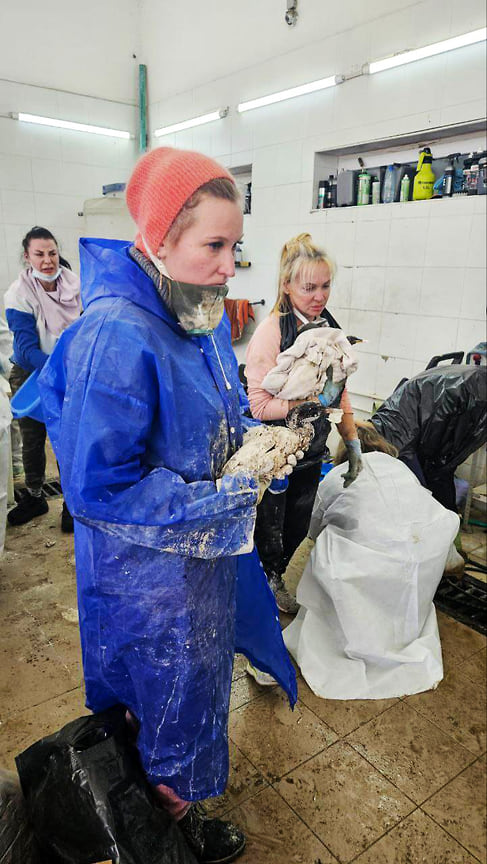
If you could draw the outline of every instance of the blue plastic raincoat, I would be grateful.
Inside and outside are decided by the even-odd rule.
[[[226,461],[243,442],[237,364],[231,347],[228,322],[223,320],[213,337],[189,337],[169,312],[150,279],[128,255],[129,244],[117,240],[81,240],[83,316],[63,333],[39,380],[46,425],[59,462],[64,495],[75,520],[75,544],[82,651],[88,707],[96,712],[119,702],[127,706],[140,722],[138,745],[149,782],[166,784],[188,801],[223,793],[228,775],[227,721],[234,649],[241,650],[284,685],[293,703],[296,697],[295,675],[282,643],[274,601],[256,553],[252,550],[257,492],[255,480],[242,476],[224,476],[219,492],[214,483]],[[240,605],[235,628],[236,581]]]

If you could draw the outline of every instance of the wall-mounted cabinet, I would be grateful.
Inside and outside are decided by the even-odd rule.
[[[408,173],[411,177],[409,197],[412,197],[412,179],[418,159],[418,153],[424,147],[428,147],[432,150],[433,160],[432,167],[437,178],[442,176],[452,154],[457,154],[455,165],[461,170],[465,159],[471,152],[484,150],[486,146],[485,134],[486,126],[485,118],[474,121],[413,132],[370,141],[360,142],[342,147],[316,152],[314,164],[313,198],[311,204],[311,211],[322,209],[317,205],[324,195],[320,191],[320,182],[329,180],[330,176],[339,178],[337,206],[354,206],[357,202],[357,188],[360,169],[359,156],[370,175],[376,177],[380,184],[380,201],[382,201],[384,177],[388,165],[394,165],[398,167],[394,200],[399,200],[399,184],[404,173]]]

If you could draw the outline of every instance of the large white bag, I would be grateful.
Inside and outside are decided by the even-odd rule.
[[[459,517],[435,501],[403,463],[383,453],[375,452],[363,456],[364,469],[347,489],[343,489],[344,464],[334,468],[319,486],[309,533],[316,541],[297,591],[297,598],[302,607],[296,618],[283,632],[285,643],[297,661],[308,684],[318,696],[335,699],[378,699],[416,693],[435,687],[444,675],[433,597],[443,572],[449,549],[459,527]]]

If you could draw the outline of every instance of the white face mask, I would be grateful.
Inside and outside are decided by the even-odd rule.
[[[210,335],[216,328],[222,319],[224,311],[224,299],[228,292],[228,287],[224,285],[198,285],[191,283],[185,283],[171,278],[163,262],[152,253],[143,235],[141,235],[146,251],[155,267],[169,282],[169,293],[170,303],[173,312],[183,329],[190,335]]]
[[[51,283],[56,281],[61,273],[61,268],[60,266],[55,274],[47,274],[43,273],[32,266],[32,273],[35,278],[42,281]]]

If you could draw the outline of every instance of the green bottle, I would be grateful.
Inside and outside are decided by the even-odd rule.
[[[400,202],[408,201],[409,199],[410,183],[410,179],[408,174],[404,174],[404,175],[401,181],[400,190]]]
[[[371,175],[364,169],[359,175],[358,180],[358,184],[357,205],[368,205],[370,201]]]

